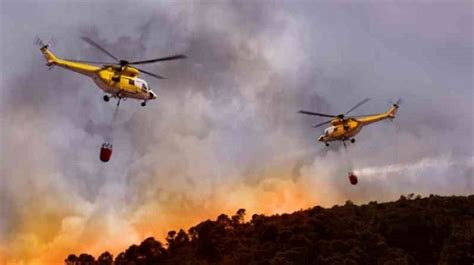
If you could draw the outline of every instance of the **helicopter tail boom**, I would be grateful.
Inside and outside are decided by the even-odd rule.
[[[399,107],[397,104],[393,104],[393,105],[386,113],[387,118],[392,119],[394,119],[396,115],[397,111]]]
[[[46,64],[47,66],[51,66],[55,65],[58,61],[58,58],[48,49],[48,45],[45,45],[40,48],[40,49],[47,62]]]
[[[73,71],[87,76],[91,76],[95,75],[98,70],[101,68],[99,67],[85,63],[67,60],[65,59],[61,59],[57,57],[48,49],[48,45],[43,45],[40,49],[42,53],[46,60],[46,65],[51,68],[57,66]]]
[[[397,104],[393,104],[388,111],[384,113],[366,116],[361,117],[357,117],[357,121],[361,123],[362,125],[366,125],[377,122],[382,120],[389,119],[391,120],[395,118],[399,105]]]

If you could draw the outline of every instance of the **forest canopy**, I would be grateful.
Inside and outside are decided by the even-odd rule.
[[[474,264],[474,195],[445,197],[432,195],[426,198],[409,194],[394,202],[382,203],[373,202],[358,206],[349,201],[341,206],[337,205],[327,209],[318,206],[288,214],[268,216],[255,214],[246,222],[246,209],[239,209],[234,216],[220,214],[215,221],[207,220],[187,230],[169,231],[164,243],[151,237],[147,238],[138,245],[133,245],[115,257],[107,251],[96,258],[88,254],[70,255],[64,260],[66,265],[155,264],[282,264],[382,264],[386,265],[405,264]]]

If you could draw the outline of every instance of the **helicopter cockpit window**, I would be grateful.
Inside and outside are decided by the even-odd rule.
[[[335,127],[330,127],[328,128],[324,131],[325,136],[326,135],[327,136],[328,135],[334,131],[335,131]]]
[[[148,87],[145,81],[140,79],[136,79],[135,82],[136,86],[141,88],[145,90],[148,90]]]
[[[135,83],[133,79],[129,79],[129,83],[130,85],[134,85]]]

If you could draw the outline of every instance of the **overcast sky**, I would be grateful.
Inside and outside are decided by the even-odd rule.
[[[149,1],[12,1],[0,0],[1,35],[0,138],[0,264],[58,264],[70,253],[88,252],[97,255],[106,250],[116,253],[150,235],[160,239],[171,229],[188,228],[207,218],[214,219],[221,213],[233,214],[238,208],[246,208],[249,216],[254,213],[272,214],[293,211],[317,205],[330,206],[351,200],[357,203],[392,200],[409,193],[421,194],[464,195],[473,193],[473,1],[392,2],[346,1],[227,2]],[[163,81],[143,76],[159,97],[142,109],[139,101],[129,100],[122,102],[113,131],[109,129],[115,102],[102,102],[103,93],[87,78],[60,68],[48,69],[34,40],[35,36],[48,40],[53,36],[57,44],[52,50],[60,57],[93,60],[109,60],[79,38],[87,36],[102,44],[116,56],[130,60],[148,59],[179,53],[185,53],[189,59],[150,65],[143,68],[169,78]],[[300,109],[339,114],[366,97],[373,98],[354,114],[367,114],[385,111],[392,101],[402,98],[403,103],[394,122],[382,122],[365,128],[346,152],[337,142],[328,148],[316,141],[322,130],[310,127],[325,120],[297,114]],[[114,146],[112,160],[106,164],[98,161],[99,149],[105,137],[112,137]],[[348,170],[356,170],[360,184],[351,187],[347,178]]]

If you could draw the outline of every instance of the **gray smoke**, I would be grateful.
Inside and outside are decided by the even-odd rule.
[[[117,251],[150,235],[160,238],[169,230],[189,226],[223,212],[231,213],[242,206],[250,212],[274,213],[292,211],[318,204],[329,206],[349,199],[359,203],[375,200],[390,200],[407,193],[473,194],[473,154],[472,5],[471,1],[451,3],[418,3],[270,2],[252,3],[240,1],[219,2],[88,2],[66,3],[54,1],[38,3],[2,1],[0,10],[2,39],[1,92],[0,259],[13,263],[43,264],[60,262],[67,254],[86,251],[96,255],[105,250]],[[58,68],[49,71],[32,41],[36,34],[47,40],[52,35],[60,44],[52,50],[60,57],[79,59],[110,60],[78,38],[85,35],[102,44],[119,57],[130,60],[153,58],[178,53],[189,55],[187,60],[145,66],[146,70],[168,77],[165,81],[143,76],[159,96],[144,109],[134,100],[122,101],[113,131],[114,147],[111,161],[105,165],[98,160],[99,147],[107,135],[114,110],[114,102],[103,103],[101,91],[87,78]],[[328,148],[315,142],[321,131],[310,126],[324,120],[296,114],[302,109],[338,114],[345,111],[365,97],[373,97],[357,114],[369,114],[384,111],[390,106],[389,100],[405,99],[394,123],[378,123],[364,129],[346,152],[338,143]],[[346,178],[351,169],[359,175],[359,185],[351,186]]]

